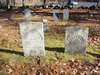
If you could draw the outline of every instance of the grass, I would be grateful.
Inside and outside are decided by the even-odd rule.
[[[67,62],[68,60],[72,60],[77,59],[85,61],[92,63],[95,61],[95,57],[92,56],[87,54],[86,56],[80,54],[76,54],[62,53],[50,51],[46,51],[46,56],[45,57],[41,57],[41,63],[44,64],[48,64],[61,63]],[[10,62],[8,63],[13,62],[27,63],[37,63],[37,60],[35,58],[31,57],[26,57],[14,54],[6,53],[4,53],[0,52],[0,60],[2,60],[6,62]]]
[[[84,55],[80,54],[71,54],[62,52],[64,51],[64,34],[50,33],[45,33],[45,46],[47,50],[46,51],[46,55],[47,56],[41,57],[41,63],[43,63],[44,65],[44,63],[48,64],[61,63],[67,62],[69,60],[77,59],[87,61],[93,63],[94,62],[96,58],[88,54]],[[37,61],[35,58],[31,57],[26,57],[16,54],[10,53],[0,52],[0,60],[2,60],[6,62],[15,62],[28,63],[33,62],[31,63],[36,63]],[[95,52],[93,51],[94,49],[93,48],[88,46],[87,50],[89,51],[87,52]],[[98,49],[95,53],[99,53]]]
[[[99,47],[100,49],[100,44],[99,44],[95,46],[91,45],[88,45],[88,48],[87,48],[89,52],[95,53],[96,54],[100,54],[100,50]]]

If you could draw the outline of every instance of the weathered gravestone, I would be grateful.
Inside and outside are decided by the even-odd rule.
[[[74,53],[80,53],[85,54],[88,37],[89,28],[88,30],[88,28],[76,27],[68,27],[66,28],[65,41],[65,52]]]
[[[63,20],[65,21],[69,20],[69,10],[68,9],[64,9],[63,12]]]
[[[43,19],[43,26],[44,32],[48,32],[49,30],[48,24],[48,20],[47,19]]]
[[[30,13],[31,12],[26,12],[25,15],[25,21],[21,23],[20,24],[20,30],[22,42],[22,44],[24,52],[24,56],[44,56],[45,54],[44,39],[43,24],[42,22],[32,22],[32,17]]]
[[[59,10],[53,10],[53,17],[55,21],[59,21]]]

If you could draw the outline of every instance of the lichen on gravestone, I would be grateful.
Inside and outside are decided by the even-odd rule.
[[[89,29],[87,28],[76,26],[77,27],[72,26],[74,27],[68,27],[66,28],[65,41],[65,52],[76,53],[80,53],[85,54],[86,50],[86,48],[88,41],[87,42],[88,38]]]

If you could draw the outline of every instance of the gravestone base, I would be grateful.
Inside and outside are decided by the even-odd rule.
[[[75,27],[76,26],[72,27],[68,27],[66,28],[65,41],[65,52],[74,53],[78,53],[85,54],[86,52],[86,46],[88,41],[86,40],[88,40],[88,36],[89,30],[88,28],[78,27],[79,26]]]
[[[24,56],[44,56],[45,54],[44,39],[43,24],[42,22],[33,22],[29,21],[31,22],[27,21],[26,22],[20,23],[20,31],[21,35],[22,43],[24,54]]]

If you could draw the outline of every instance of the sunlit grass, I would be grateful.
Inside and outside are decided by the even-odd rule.
[[[68,60],[72,60],[77,59],[89,62],[94,62],[96,58],[97,57],[94,57],[88,54],[84,55],[80,54],[71,54],[63,52],[64,48],[64,34],[50,33],[45,33],[45,47],[49,48],[49,51],[47,48],[46,52],[46,56],[42,57],[41,58],[41,63],[51,64],[58,63],[67,62]],[[11,53],[0,52],[0,59],[5,61],[8,62],[17,62],[28,63],[33,62],[31,63],[36,63],[37,61],[35,58],[31,57],[26,57],[19,55]],[[100,53],[98,52],[100,51],[92,51],[95,50],[91,47],[87,47],[87,51],[90,52]],[[63,51],[62,50],[62,49],[60,50],[61,49],[58,48],[63,48],[63,50]],[[58,49],[59,49],[59,51],[57,51]],[[22,50],[21,51],[22,53]]]

